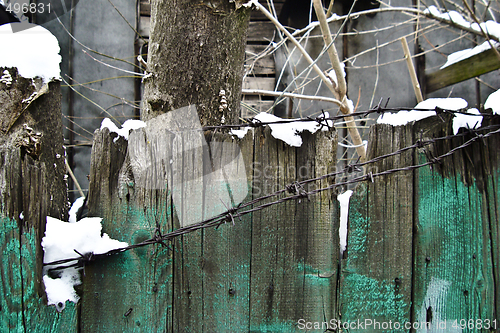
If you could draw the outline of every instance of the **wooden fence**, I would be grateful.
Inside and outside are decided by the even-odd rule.
[[[499,325],[500,236],[499,231],[499,134],[483,138],[467,134],[410,149],[366,166],[368,172],[351,197],[347,250],[342,259],[339,255],[339,205],[335,196],[342,186],[315,194],[281,202],[232,220],[231,216],[218,228],[201,229],[178,237],[164,246],[159,244],[134,249],[87,264],[84,269],[80,303],[76,306],[68,305],[61,315],[44,304],[41,278],[41,239],[46,215],[65,215],[55,208],[47,183],[57,166],[55,146],[48,145],[38,157],[23,153],[27,150],[6,139],[2,142],[17,159],[2,159],[2,244],[1,331],[69,332],[323,332],[341,321],[350,324],[349,332],[360,331],[409,332],[403,324],[431,322],[432,328],[447,325],[443,332],[492,332],[485,326]],[[175,208],[171,185],[159,190],[140,187],[130,168],[130,148],[127,141],[104,129],[95,133],[91,168],[89,205],[90,213],[104,218],[103,230],[113,238],[133,244],[180,227],[179,215],[190,213],[190,207]],[[207,141],[236,142],[240,145],[250,193],[246,202],[284,188],[289,184],[335,171],[336,132],[302,133],[303,143],[300,148],[291,147],[272,137],[269,128],[256,128],[240,140],[224,135],[208,136]],[[376,125],[372,127],[369,146],[369,159],[415,144],[419,140],[434,139],[452,134],[450,116],[442,115],[405,126]],[[292,187],[278,199],[330,186],[343,180],[340,176],[320,180],[309,187]],[[25,120],[49,137],[61,137],[34,120],[42,114],[34,108]],[[181,146],[186,174],[198,163],[188,146]],[[416,169],[399,170],[382,175],[378,173],[414,165],[435,159],[437,163]],[[474,143],[443,159],[438,157],[472,139]],[[483,127],[500,124],[497,117],[483,120]],[[212,153],[212,159],[224,160],[224,154]],[[258,204],[274,202],[277,198],[268,198]],[[210,194],[201,190],[207,202]]]

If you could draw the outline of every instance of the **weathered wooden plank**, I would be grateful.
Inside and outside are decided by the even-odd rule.
[[[310,197],[311,203],[307,198],[271,206],[264,210],[253,213],[252,234],[252,249],[250,309],[250,332],[294,332],[299,330],[298,321],[302,319],[321,322],[326,318],[331,319],[335,317],[336,279],[335,271],[338,255],[338,240],[335,235],[338,228],[333,219],[334,206],[327,192],[321,196]],[[335,153],[336,143],[332,133],[319,133],[314,136],[303,135],[304,144],[301,148],[289,147],[271,136],[269,129],[257,129],[255,135],[254,179],[253,196],[259,197],[283,188],[288,184],[306,177],[313,177],[324,171],[324,166],[330,162]],[[332,156],[317,165],[311,161],[317,162],[316,156]],[[263,201],[263,203],[277,200],[274,198]]]
[[[246,56],[245,65],[245,69],[249,72],[248,76],[259,75],[274,75],[276,71],[275,67],[274,58],[272,54],[262,57],[260,55],[267,47],[263,45],[247,45],[245,51]]]
[[[500,62],[495,51],[491,49],[480,53],[444,68],[425,75],[425,87],[426,93],[430,93],[451,85],[479,76],[498,69],[500,68]]]
[[[175,266],[174,273],[174,301],[173,305],[174,331],[203,332],[205,317],[200,315],[204,310],[203,268],[205,267],[205,259],[203,255],[203,232],[197,232],[182,236],[176,243],[176,251],[174,255],[174,262]],[[194,223],[203,220],[203,196],[204,164],[203,147],[205,138],[200,131],[193,133],[182,133],[183,140],[177,140],[172,147],[174,151],[172,180],[169,184],[172,188],[172,183],[176,183],[178,188],[181,192],[174,202],[176,215],[180,225],[187,223]],[[179,177],[177,181],[173,179],[175,176]]]
[[[273,40],[274,34],[276,29],[273,23],[269,21],[259,21],[255,22],[250,22],[249,24],[248,31],[247,42],[257,42],[268,43]]]
[[[152,246],[148,248],[139,248],[94,263],[86,267],[83,282],[83,293],[81,309],[81,330],[86,331],[129,331],[134,330],[157,331],[172,327],[172,253],[162,246]],[[89,208],[90,215],[103,217],[103,231],[109,234],[112,238],[134,244],[154,236],[157,225],[162,233],[173,228],[172,223],[171,198],[167,190],[158,190],[155,183],[141,183],[141,179],[151,179],[151,177],[135,178],[127,151],[127,142],[121,138],[114,142],[115,134],[110,134],[107,129],[95,132],[91,169]],[[150,144],[154,147],[163,143],[151,140]],[[120,291],[117,296],[117,287]]]
[[[43,251],[40,245],[45,229],[46,216],[51,216],[64,220],[67,216],[67,190],[64,178],[65,170],[62,131],[60,86],[59,82],[50,82],[45,93],[35,100],[26,108],[26,100],[43,85],[40,79],[26,79],[19,76],[16,69],[1,68],[0,72],[8,71],[12,78],[12,85],[0,85],[0,118],[8,120],[0,135],[0,248],[2,259],[0,270],[2,281],[0,288],[0,331],[19,332],[35,331],[44,332],[76,332],[78,327],[76,307],[69,304],[61,315],[52,307],[48,307],[42,278],[42,269]]]
[[[491,171],[498,172],[497,157],[493,165],[488,160],[499,152],[498,137],[487,142],[496,144],[485,146],[479,141],[445,159],[438,166],[421,168],[416,175],[417,184],[416,190],[418,218],[416,222],[414,270],[415,274],[415,282],[413,316],[415,321],[430,323],[431,329],[439,329],[445,326],[447,331],[482,331],[477,327],[472,328],[462,324],[472,320],[476,326],[478,320],[484,323],[498,319],[495,309],[498,296],[495,285],[495,267],[498,267],[498,246],[494,235],[498,229],[498,217],[490,214],[488,204],[498,194],[484,186],[492,183]],[[420,128],[424,128],[425,139],[450,134],[452,130],[450,122],[445,123],[428,120],[420,123],[414,130],[418,133]],[[438,143],[428,148],[431,154],[436,156],[458,146],[473,136]],[[423,150],[418,157],[421,163],[427,161]]]
[[[500,314],[498,310],[500,307],[500,297],[498,294],[500,275],[500,195],[497,194],[500,193],[500,154],[498,150],[500,146],[500,137],[497,135],[487,139],[487,145],[480,145],[481,156],[483,157],[485,179],[483,197],[483,203],[485,207],[483,211],[483,216],[488,216],[489,228],[487,224],[483,226],[483,231],[487,232],[483,237],[485,239],[491,237],[491,244],[492,268],[494,276],[496,294],[494,298],[494,306],[496,310],[496,317],[497,323],[500,322]],[[494,119],[489,121],[495,123]]]
[[[252,228],[251,215],[246,215],[242,219],[234,218],[234,226],[230,216],[224,225],[217,229],[207,229],[203,231],[203,265],[204,319],[204,332],[222,332],[229,329],[233,332],[247,332],[249,324],[250,272],[251,264],[251,232]],[[219,184],[225,188],[228,184],[231,189],[231,199],[215,194],[221,190],[205,191],[206,212],[210,213],[210,206],[228,208],[238,205],[240,198],[248,195],[246,202],[251,199],[250,192],[252,170],[249,168],[253,154],[253,133],[249,132],[242,140],[234,139],[226,134],[222,135],[215,135],[209,142],[214,169],[219,165],[223,168],[227,180]],[[235,171],[240,170],[246,173],[245,178],[241,180]],[[215,212],[206,216],[213,216]]]
[[[337,208],[332,191],[325,191],[306,199],[302,199],[297,205],[295,218],[296,224],[295,237],[299,239],[298,244],[302,250],[297,250],[298,255],[304,255],[304,265],[303,269],[304,279],[302,293],[307,296],[303,300],[301,318],[317,322],[330,321],[338,317],[337,293],[339,246],[338,230],[339,226]],[[335,169],[336,163],[337,135],[331,132],[322,132],[313,136],[305,131],[303,135],[304,141],[301,151],[297,153],[297,176],[300,181],[321,176],[331,172]],[[304,188],[309,191],[327,187],[334,181],[330,179],[325,179],[319,182],[309,184]],[[318,306],[321,298],[322,306]],[[297,308],[293,315],[297,316]]]
[[[248,77],[248,76],[244,78],[243,83],[243,89],[254,89],[269,90],[273,91],[274,90],[275,82],[275,78],[273,77]]]
[[[370,320],[381,323],[398,322],[403,323],[410,320],[412,280],[412,236],[414,211],[412,190],[413,176],[411,172],[406,171],[376,179],[374,183],[359,185],[351,198],[349,213],[349,222],[347,250],[347,258],[343,261],[340,302],[343,323]],[[368,159],[394,151],[412,143],[412,133],[403,127],[394,127],[387,125],[377,125],[372,128],[368,151],[369,155]],[[412,152],[407,152],[371,166],[364,172],[385,170],[412,164]],[[363,328],[373,332],[385,331],[373,326]],[[402,332],[406,330],[394,330],[394,332]]]

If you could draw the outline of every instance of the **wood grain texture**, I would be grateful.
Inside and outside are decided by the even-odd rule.
[[[40,243],[45,231],[46,216],[50,216],[63,220],[67,219],[67,187],[64,179],[65,171],[60,99],[60,82],[50,82],[46,93],[33,101],[27,109],[24,102],[37,88],[41,87],[41,80],[26,79],[19,76],[16,69],[1,68],[0,71],[8,70],[13,80],[10,86],[2,84],[0,88],[0,116],[9,123],[0,134],[0,248],[2,259],[0,270],[2,281],[0,288],[0,331],[25,332],[29,331],[46,332],[77,332],[77,319],[76,306],[69,304],[63,314],[58,314],[54,307],[48,307],[42,278],[42,266],[43,252]],[[32,144],[36,138],[40,138],[37,147]]]
[[[360,185],[351,199],[347,259],[343,261],[340,303],[343,322],[368,321],[373,325],[363,327],[372,331],[387,331],[372,323],[415,323],[422,328],[460,331],[456,324],[479,320],[483,323],[498,321],[498,296],[496,283],[498,275],[498,215],[496,210],[498,163],[498,134],[457,152],[440,163],[413,171],[403,171],[378,178],[372,183]],[[417,123],[396,127],[379,124],[372,127],[369,151],[371,158],[412,144],[418,139],[430,139],[452,134],[452,116],[427,118]],[[389,158],[370,167],[375,172],[427,162],[428,156],[439,156],[471,139],[473,135],[466,135],[427,146],[413,153],[409,151],[395,158]],[[403,326],[393,332],[408,332]],[[487,331],[474,328],[471,332]]]
[[[260,331],[272,328],[282,332],[296,331],[296,321],[301,318],[331,318],[335,315],[337,246],[335,215],[336,207],[328,191],[320,196],[302,199],[300,203],[291,201],[234,220],[229,220],[218,228],[201,230],[179,237],[171,244],[173,252],[153,246],[130,251],[87,266],[84,284],[81,327],[83,331],[128,330],[190,332],[237,332]],[[114,140],[114,135],[105,129],[96,132],[91,177],[92,200],[89,204],[90,212],[104,216],[104,231],[114,238],[132,243],[152,236],[157,221],[164,231],[179,228],[183,214],[197,214],[196,201],[202,201],[204,219],[235,205],[252,188],[254,197],[277,190],[294,181],[316,176],[333,165],[336,148],[335,132],[319,132],[315,135],[303,134],[304,143],[302,148],[289,147],[272,137],[269,130],[250,132],[242,139],[235,139],[226,134],[209,135],[206,139],[210,152],[210,159],[197,160],[193,138],[184,140],[179,148],[183,156],[165,173],[166,189],[140,189],[137,174],[126,173],[128,160],[134,169],[130,141],[145,130],[134,131],[129,138],[128,148],[122,139]],[[182,193],[192,193],[179,203],[175,198],[175,170],[182,170]],[[217,183],[211,175],[219,166],[224,169],[223,183]],[[231,170],[242,170],[246,172],[242,183],[235,182]],[[146,135],[143,140],[154,145],[154,140]],[[230,189],[230,197],[224,196],[226,189]],[[199,186],[194,198],[192,190]],[[329,183],[323,180],[322,188]],[[164,145],[155,149],[169,148]]]
[[[430,93],[451,85],[473,78],[500,68],[500,62],[495,51],[491,49],[485,51],[436,71],[425,75],[425,92]]]
[[[413,188],[413,176],[411,172],[401,172],[391,175],[377,178],[374,183],[360,184],[351,198],[347,250],[347,258],[343,260],[340,303],[342,321],[347,322],[369,319],[384,322],[394,321],[403,322],[410,320],[412,281],[412,236],[414,212],[412,186]],[[368,150],[369,154],[368,159],[388,153],[412,144],[412,133],[404,127],[395,127],[388,125],[377,125],[372,128]],[[378,172],[406,165],[412,165],[413,159],[410,151],[392,158],[369,166],[365,172]],[[369,327],[369,331],[380,332],[373,327]]]
[[[494,286],[498,276],[498,216],[491,215],[489,204],[497,196],[490,187],[498,173],[498,135],[482,142],[478,142],[445,159],[437,166],[419,169],[416,174],[415,203],[419,219],[415,220],[414,297],[414,320],[431,322],[431,327],[435,328],[441,323],[445,323],[449,328],[461,320],[468,321],[499,319],[495,308],[498,303],[498,286]],[[450,122],[425,120],[415,126],[414,131],[418,133],[422,130],[424,138],[449,135],[452,131]],[[436,156],[462,144],[473,137],[469,135],[433,145],[429,149],[431,155]],[[428,158],[421,150],[418,155],[419,162],[425,162]],[[469,331],[483,331],[478,328]]]
[[[171,269],[172,253],[166,248],[160,245],[147,248],[139,248],[86,266],[83,282],[83,292],[80,328],[85,332],[112,331],[162,331],[171,324],[172,308],[172,287],[173,275]],[[116,134],[110,134],[107,128],[95,133],[93,150],[101,153],[93,153],[91,168],[89,211],[91,215],[103,217],[103,230],[112,238],[134,244],[154,236],[157,225],[163,233],[173,229],[172,223],[171,200],[167,190],[146,189],[135,185],[127,152],[127,142],[121,137],[115,142]]]
[[[313,321],[331,320],[336,314],[335,302],[336,296],[336,267],[338,255],[338,226],[334,217],[336,206],[332,201],[331,193],[326,192],[322,195],[295,201],[289,201],[252,214],[252,247],[250,311],[250,332],[293,332],[298,331],[297,321],[302,318]],[[253,196],[258,197],[282,188],[287,184],[303,179],[317,176],[332,166],[336,143],[332,133],[318,133],[314,136],[306,134],[302,135],[304,142],[300,148],[292,148],[274,139],[268,129],[257,129],[255,135],[255,139]]]

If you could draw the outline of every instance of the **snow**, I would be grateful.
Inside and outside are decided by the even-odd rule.
[[[43,280],[45,287],[48,301],[48,305],[55,305],[57,310],[60,312],[64,309],[66,301],[70,301],[74,303],[78,303],[79,297],[74,288],[74,286],[82,284],[81,283],[77,269],[73,268],[68,268],[63,271],[60,278],[53,279],[47,275],[43,275]]]
[[[9,71],[4,69],[3,74],[0,78],[0,83],[2,83],[8,86],[10,86],[12,83],[12,76],[11,76]]]
[[[234,129],[231,129],[230,133],[235,136],[239,138],[239,139],[243,139],[244,137],[247,133],[250,127],[245,127],[243,128],[238,130]]]
[[[340,204],[340,224],[339,228],[340,250],[341,256],[346,249],[347,243],[347,226],[348,222],[349,202],[351,196],[353,192],[352,190],[349,190],[337,196],[337,198]]]
[[[59,65],[61,60],[59,44],[57,38],[44,28],[36,25],[23,22],[0,25],[0,39],[5,47],[0,47],[0,67],[17,67],[19,74],[26,78],[42,77],[44,84],[54,79],[60,80],[60,69]]]
[[[131,119],[127,120],[123,123],[121,128],[119,128],[108,118],[106,118],[102,121],[100,129],[108,128],[110,132],[118,133],[118,136],[112,141],[116,142],[120,136],[127,140],[130,132],[130,130],[140,129],[138,128],[146,127],[146,123],[142,121],[138,120]]]
[[[476,108],[472,108],[467,111],[471,115],[459,114],[455,114],[455,117],[453,119],[453,132],[456,136],[460,128],[469,128],[471,129],[480,127],[482,122],[483,117],[481,116],[474,116],[475,113],[475,115],[479,115],[480,113]]]
[[[335,71],[335,70],[331,69],[327,74],[331,81],[335,83],[335,85],[338,85],[337,78]],[[346,77],[345,68],[345,64],[341,62],[340,65],[341,65],[342,73],[341,73],[344,78]]]
[[[479,45],[473,48],[466,49],[452,53],[452,54],[448,55],[447,62],[439,69],[442,69],[456,63],[466,59],[490,49],[490,45],[488,41],[486,41]],[[496,41],[491,41],[492,44],[496,47],[500,46],[500,43],[494,42]]]
[[[436,6],[430,6],[423,12],[438,18],[454,24],[458,26],[473,30],[480,33],[485,32],[498,39],[500,38],[500,24],[491,20],[478,24],[474,22],[471,22],[466,19],[459,13],[455,11],[452,11],[441,13]],[[491,48],[490,44],[487,41],[471,49],[467,49],[456,52],[449,55],[446,63],[441,68],[441,69],[485,51]],[[500,46],[499,42],[491,41],[492,45],[496,47]]]
[[[85,197],[81,197],[77,199],[76,199],[72,205],[69,212],[69,223],[73,223],[77,222],[77,214],[79,209],[83,206],[85,199]]]
[[[300,147],[302,144],[302,140],[300,133],[306,130],[313,134],[320,128],[328,128],[324,124],[322,125],[314,121],[292,121],[287,123],[273,124],[269,124],[271,131],[271,135],[275,138],[283,141],[289,145],[295,147]],[[254,121],[256,120],[265,123],[269,123],[283,121],[284,119],[268,113],[263,112],[254,117]],[[329,114],[325,111],[325,115],[318,118],[328,118]],[[329,125],[333,127],[333,121],[327,120]]]
[[[112,239],[105,233],[101,235],[102,226],[100,221],[103,219],[97,217],[85,218],[77,222],[73,223],[64,222],[52,217],[47,217],[46,230],[41,244],[44,250],[44,263],[49,263],[57,260],[77,258],[81,257],[75,251],[75,250],[82,254],[94,253],[95,254],[102,254],[114,249],[124,248],[128,246],[127,242],[122,242]],[[55,279],[45,275],[43,279],[45,284],[49,305],[56,305],[57,311],[62,311],[67,300],[74,302],[79,301],[73,286],[80,284],[79,274],[77,269],[73,268],[63,269],[60,277]],[[75,262],[71,262],[63,265],[69,265]]]
[[[483,22],[479,25],[473,21],[472,23],[467,20],[459,13],[455,11],[451,11],[443,13],[442,14],[436,6],[429,6],[424,12],[433,16],[455,24],[459,26],[472,29],[478,32],[484,31],[493,36],[500,39],[500,24],[491,20]]]
[[[489,95],[484,105],[485,110],[486,109],[492,109],[493,114],[495,114],[500,115],[500,89],[495,92]]]
[[[432,116],[436,115],[436,111],[421,111],[415,110],[407,111],[403,110],[396,113],[389,113],[387,112],[383,114],[377,119],[377,123],[386,124],[397,126],[405,125],[410,122],[417,121]],[[448,110],[458,110],[466,108],[468,104],[463,98],[431,98],[418,103],[415,107],[415,109],[433,109],[437,107]]]

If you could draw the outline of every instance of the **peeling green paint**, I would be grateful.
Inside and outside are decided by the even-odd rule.
[[[406,305],[401,294],[399,294],[394,286],[393,281],[381,281],[359,274],[353,273],[346,275],[344,282],[345,287],[342,292],[348,296],[349,301],[344,306],[342,316],[342,321],[352,321],[370,319],[382,321],[388,321],[384,318],[389,318],[393,321],[404,322],[407,320]]]
[[[62,332],[77,332],[77,324],[76,305],[68,301],[64,311],[59,314],[53,306],[47,306],[42,296],[44,295],[43,285],[37,285],[40,281],[37,276],[37,262],[36,251],[43,251],[37,240],[35,228],[25,229],[22,235],[19,234],[18,221],[5,217],[0,217],[0,249],[2,257],[0,293],[0,307],[2,315],[0,317],[0,332],[39,332],[43,333]]]
[[[459,175],[445,177],[427,167],[419,170],[418,176],[419,182],[417,235],[416,274],[415,316],[420,321],[425,321],[426,317],[433,317],[432,328],[440,322],[452,322],[456,320],[494,320],[494,300],[492,296],[495,292],[492,268],[491,247],[489,236],[489,226],[483,215],[484,196],[474,183],[466,186]],[[463,332],[474,332],[478,331],[473,329]],[[432,290],[441,290],[433,293]]]

